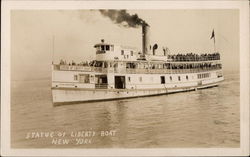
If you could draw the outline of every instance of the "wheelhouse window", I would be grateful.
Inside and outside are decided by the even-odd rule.
[[[96,50],[96,54],[102,54],[106,52],[105,49],[105,45],[97,45],[95,46]]]
[[[101,51],[105,51],[105,45],[101,45]]]
[[[110,51],[110,46],[108,45],[106,45],[106,51]]]

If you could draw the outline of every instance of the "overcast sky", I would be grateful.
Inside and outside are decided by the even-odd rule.
[[[141,28],[127,28],[114,23],[108,18],[101,15],[99,11],[95,10],[59,10],[55,11],[37,10],[16,10],[11,12],[11,67],[13,80],[22,79],[31,79],[36,78],[49,77],[51,70],[50,66],[52,61],[53,43],[53,35],[54,37],[54,61],[58,63],[61,58],[69,61],[73,60],[77,62],[90,59],[94,59],[95,55],[95,50],[92,46],[97,43],[102,39],[109,43],[112,43],[135,47],[141,51]],[[226,71],[230,70],[235,71],[239,69],[239,14],[238,10],[128,10],[128,13],[133,14],[137,13],[139,17],[146,21],[150,25],[151,39],[152,43],[156,43],[161,46],[167,46],[172,53],[186,53],[190,52],[201,53],[213,53],[213,40],[210,40],[213,28],[215,30],[216,44],[216,49],[222,54],[223,66]]]

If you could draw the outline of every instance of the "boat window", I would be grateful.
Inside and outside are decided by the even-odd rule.
[[[101,51],[105,51],[105,45],[101,45]]]
[[[178,80],[181,81],[181,77],[179,76],[178,75]]]
[[[186,79],[188,80],[188,75],[186,75]]]
[[[161,84],[165,84],[165,77],[163,76],[159,77],[161,78]]]
[[[107,75],[95,75],[95,88],[102,89],[107,89],[108,87],[108,80]]]
[[[133,51],[131,51],[131,56],[133,56]]]
[[[118,89],[125,89],[126,87],[125,76],[115,76],[115,88]]]
[[[74,75],[74,79],[75,81],[78,80],[78,75]]]
[[[89,83],[89,74],[80,74],[79,77],[79,81],[83,83]]]
[[[101,77],[100,83],[104,83],[104,84],[108,83],[107,76],[102,76],[104,77]]]
[[[204,74],[199,74],[197,75],[198,79],[210,77],[210,73],[202,73]]]
[[[103,63],[105,69],[106,68],[108,67],[108,63],[106,62]]]
[[[172,76],[170,76],[170,81],[172,81]]]
[[[108,45],[106,45],[106,51],[110,51],[110,46]]]
[[[128,79],[129,83],[131,80],[131,78],[129,76]]]
[[[105,75],[97,75],[95,76],[96,80],[95,82],[98,84],[107,84],[108,83],[107,76]]]
[[[121,55],[124,55],[124,50],[121,50]]]
[[[142,82],[142,77],[139,77],[139,81]]]

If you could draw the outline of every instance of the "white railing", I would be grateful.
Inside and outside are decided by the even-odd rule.
[[[65,71],[70,70],[85,71],[91,71],[92,70],[91,67],[87,66],[77,65],[52,65],[54,66],[54,70],[67,70]]]
[[[181,73],[194,73],[207,71],[216,70],[218,70],[222,68],[219,66],[202,68],[186,69],[142,69],[118,68],[111,68],[93,67],[87,66],[69,65],[52,65],[54,66],[54,70],[58,70],[73,71],[71,70],[80,71],[92,72],[103,73],[119,73],[138,74],[160,74],[165,73],[169,74],[174,73],[172,74]]]

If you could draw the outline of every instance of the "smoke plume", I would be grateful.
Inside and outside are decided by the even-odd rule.
[[[110,18],[114,23],[119,24],[125,27],[135,27],[133,28],[140,26],[145,25],[149,26],[148,25],[143,19],[139,18],[137,14],[130,15],[126,10],[99,10],[102,15]]]

